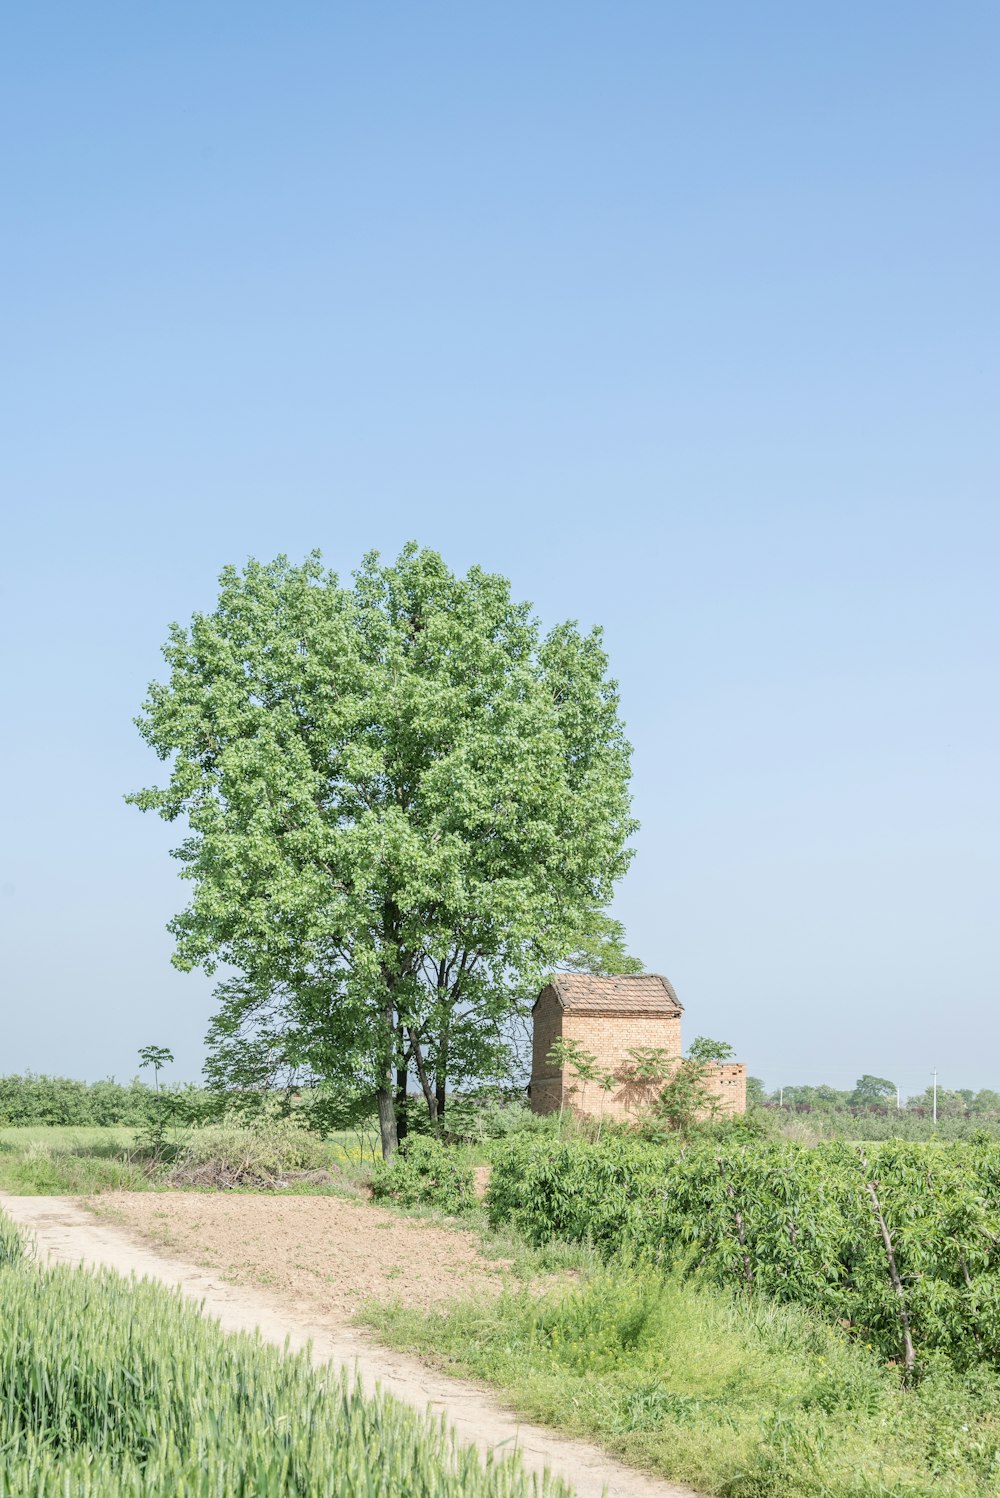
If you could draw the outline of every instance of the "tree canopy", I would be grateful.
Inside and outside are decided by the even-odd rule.
[[[643,961],[627,953],[625,924],[599,909],[590,912],[583,928],[558,966],[561,971],[602,976],[637,975],[645,971]]]
[[[449,1083],[486,1075],[504,1065],[509,1022],[518,999],[571,950],[628,866],[630,754],[600,632],[563,623],[544,634],[529,605],[512,601],[508,580],[475,567],[460,578],[438,554],[410,543],[392,565],[370,553],[347,586],[313,554],[298,566],[284,558],[223,571],[217,607],[171,629],[164,652],[170,677],[151,686],[138,726],[170,771],[166,784],[134,793],[129,801],[189,828],[175,852],[193,897],[171,924],[180,968],[229,966],[209,1040],[215,1075],[262,1087],[276,1077],[321,1079],[343,1105],[378,1106],[384,1153],[394,1150],[408,1076],[415,1075],[432,1119],[443,1109]]]

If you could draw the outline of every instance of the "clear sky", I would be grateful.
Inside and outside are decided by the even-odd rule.
[[[223,564],[319,548],[345,574],[372,546],[392,555],[407,537],[507,574],[545,621],[603,622],[634,748],[638,855],[616,903],[638,955],[674,980],[694,1033],[727,1039],[769,1085],[883,1074],[918,1092],[936,1064],[946,1085],[1000,1086],[997,934],[1000,814],[997,778],[1000,10],[992,3],[591,3],[75,4],[8,5],[0,27],[3,578],[3,1014],[0,1068],[130,1076],[139,1044],[171,1045],[180,1077],[198,1074],[212,983],[171,969],[165,922],[184,900],[168,850],[178,833],[122,804],[123,792],[154,781],[158,765],[131,726],[170,622],[212,605]]]

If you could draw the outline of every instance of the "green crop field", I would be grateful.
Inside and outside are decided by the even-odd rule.
[[[274,1498],[494,1498],[570,1498],[564,1484],[527,1478],[516,1462],[484,1464],[473,1451],[456,1446],[444,1426],[385,1397],[367,1397],[338,1374],[313,1370],[305,1356],[287,1355],[246,1336],[228,1337],[175,1294],[153,1284],[61,1267],[42,1269],[23,1256],[21,1237],[8,1221],[0,1221],[0,1498]]]

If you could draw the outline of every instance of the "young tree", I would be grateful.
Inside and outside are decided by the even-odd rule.
[[[720,1110],[720,1105],[713,1092],[709,1078],[716,1067],[732,1059],[735,1051],[730,1044],[705,1037],[697,1037],[691,1043],[685,1058],[667,1063],[666,1081],[651,1109],[656,1119],[669,1130],[685,1132],[701,1121],[715,1117]]]
[[[193,888],[191,903],[171,924],[180,968],[231,966],[210,1038],[217,1078],[324,1078],[360,1105],[377,1105],[384,1155],[392,1155],[407,1078],[415,1073],[431,1119],[441,1114],[448,1085],[498,1065],[515,1002],[573,947],[591,912],[605,905],[630,859],[629,747],[598,629],[584,635],[569,622],[543,636],[529,606],[513,602],[507,580],[476,568],[458,578],[436,553],[409,544],[393,566],[370,554],[347,587],[313,555],[298,567],[284,559],[224,571],[216,610],[172,629],[165,651],[170,678],[152,686],[138,727],[162,760],[173,759],[168,783],[128,798],[169,821],[185,818],[190,831],[175,851]]]
[[[163,1096],[160,1085],[160,1069],[173,1063],[175,1058],[169,1048],[153,1045],[148,1045],[139,1048],[140,1068],[152,1067],[154,1074],[156,1101],[156,1113],[155,1122],[151,1135],[152,1142],[157,1152],[162,1151],[166,1139],[163,1100]]]

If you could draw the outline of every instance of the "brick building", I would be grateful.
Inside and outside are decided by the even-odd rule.
[[[558,974],[543,988],[533,1007],[533,1037],[531,1104],[534,1112],[545,1114],[569,1105],[578,1111],[620,1118],[632,1115],[648,1101],[655,1088],[634,1079],[634,1050],[659,1050],[674,1058],[681,1058],[681,1017],[684,1010],[669,980],[659,975],[603,977],[581,974]],[[584,1052],[594,1056],[601,1071],[614,1075],[616,1086],[609,1092],[595,1082],[578,1080],[571,1067],[555,1067],[547,1059],[554,1041],[576,1042]],[[743,1113],[746,1107],[746,1073],[744,1064],[728,1063],[713,1068],[707,1084],[726,1113]]]

